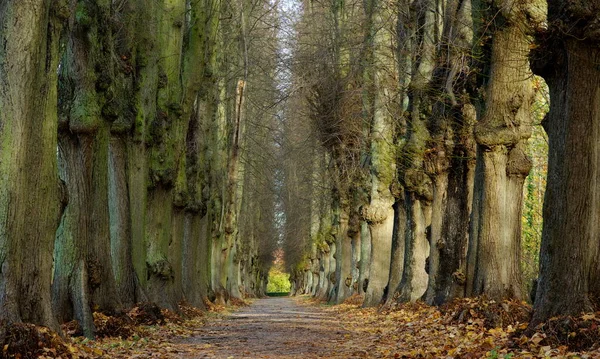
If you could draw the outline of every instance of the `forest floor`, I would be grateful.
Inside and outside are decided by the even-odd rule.
[[[300,359],[323,358],[481,358],[502,359],[525,358],[600,358],[600,313],[591,313],[576,317],[553,318],[528,335],[524,334],[531,311],[530,306],[522,302],[508,301],[500,303],[483,299],[463,299],[439,308],[419,303],[398,304],[388,309],[359,307],[360,298],[351,298],[345,304],[333,306],[324,304],[306,297],[254,299],[249,305],[242,303],[235,307],[210,306],[208,313],[186,309],[187,320],[163,310],[165,317],[159,324],[121,327],[114,317],[95,315],[96,325],[100,333],[113,335],[91,341],[80,337],[68,340],[62,348],[46,348],[41,358],[108,358],[113,359],[138,358],[193,359],[197,358],[236,359],[245,358]],[[139,308],[126,315],[134,320],[141,313]]]

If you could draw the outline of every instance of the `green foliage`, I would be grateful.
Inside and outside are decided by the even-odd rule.
[[[267,293],[289,293],[291,289],[291,285],[289,279],[289,274],[282,272],[280,268],[272,267],[269,272],[268,282],[267,287]]]
[[[547,136],[540,124],[548,110],[547,88],[543,80],[535,77],[534,82],[538,91],[533,108],[535,117],[531,137],[528,144],[528,155],[532,161],[533,167],[525,183],[522,222],[522,240],[521,247],[522,251],[521,264],[526,293],[530,293],[533,280],[538,277],[539,267],[539,255],[542,233],[542,225],[543,221],[542,214],[543,203],[546,185],[548,154],[548,141]]]

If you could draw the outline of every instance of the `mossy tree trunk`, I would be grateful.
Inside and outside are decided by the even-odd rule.
[[[394,212],[393,205],[395,200],[391,192],[392,183],[396,181],[396,165],[397,153],[394,136],[396,123],[390,107],[395,96],[398,92],[395,77],[394,50],[391,46],[391,31],[387,28],[385,20],[391,16],[391,12],[384,3],[374,0],[365,3],[365,12],[368,26],[366,30],[367,58],[371,63],[365,64],[365,82],[366,90],[371,98],[363,103],[370,107],[363,110],[369,115],[370,131],[369,137],[370,147],[369,153],[371,161],[370,176],[369,203],[362,208],[362,216],[369,226],[371,243],[370,268],[369,283],[365,295],[364,306],[374,306],[380,303],[384,296],[384,292],[389,280],[393,231],[394,227]]]
[[[426,148],[430,135],[427,122],[431,114],[430,88],[436,56],[437,33],[439,35],[439,15],[434,1],[423,0],[414,2],[410,20],[415,26],[409,28],[415,30],[411,48],[413,54],[417,54],[412,63],[412,75],[408,91],[409,102],[407,124],[407,140],[402,150],[401,181],[405,191],[404,203],[406,207],[407,225],[403,277],[398,289],[398,301],[415,301],[423,295],[427,286],[426,260],[429,254],[429,232],[431,221],[431,206],[433,198],[432,180],[427,173],[426,168],[427,163]],[[411,36],[409,32],[403,36]]]
[[[71,8],[70,26],[66,35],[66,49],[61,62],[60,90],[59,96],[61,172],[71,200],[67,207],[61,228],[57,235],[57,245],[53,294],[54,305],[61,319],[66,320],[73,313],[80,322],[87,336],[93,335],[93,325],[91,321],[90,306],[109,312],[121,309],[123,304],[117,290],[116,272],[118,259],[113,260],[112,244],[123,243],[124,238],[115,238],[120,230],[127,231],[128,223],[122,223],[111,230],[110,205],[118,206],[116,196],[110,196],[111,180],[123,183],[123,167],[115,168],[118,164],[109,160],[110,132],[112,123],[117,123],[120,111],[128,105],[114,98],[120,96],[114,84],[115,75],[112,62],[114,47],[114,35],[110,28],[103,27],[113,14],[110,3],[81,1]],[[133,290],[132,283],[123,282],[124,294]],[[124,267],[121,279],[129,273]],[[127,295],[122,299],[129,299],[130,305],[134,299]]]
[[[430,252],[428,264],[428,288],[423,300],[430,304],[440,305],[456,297],[464,297],[465,285],[466,257],[472,201],[475,158],[475,143],[472,133],[476,115],[475,110],[466,91],[472,59],[473,26],[471,1],[447,1],[444,16],[444,22],[440,49],[432,83],[434,102],[430,124],[432,139],[428,151],[431,163],[428,173],[433,180],[432,221],[430,235]]]

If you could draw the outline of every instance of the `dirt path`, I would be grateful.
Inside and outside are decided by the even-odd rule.
[[[354,334],[344,329],[343,324],[330,313],[315,306],[304,305],[291,298],[271,298],[257,300],[251,306],[243,308],[230,315],[212,320],[199,330],[199,335],[185,340],[189,344],[199,345],[206,349],[185,358],[303,358],[348,358],[352,355],[342,353],[345,343],[352,339]]]

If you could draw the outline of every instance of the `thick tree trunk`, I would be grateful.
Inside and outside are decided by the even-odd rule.
[[[474,163],[474,156],[471,149],[467,148],[461,151],[456,148],[454,150],[457,155],[452,158],[450,165],[451,170],[447,175],[445,187],[446,193],[442,207],[443,213],[441,214],[439,232],[432,231],[429,265],[429,278],[428,289],[425,295],[425,301],[430,304],[440,305],[458,297],[465,296],[466,258],[469,236],[469,228],[471,209],[473,197]],[[432,228],[436,222],[432,220]]]
[[[330,247],[326,243],[322,246],[324,247],[320,254],[320,258],[319,287],[317,292],[315,296],[317,299],[324,300],[328,297],[327,296],[329,285],[330,261]]]
[[[205,220],[197,213],[186,212],[184,220],[185,221],[182,245],[182,268],[181,283],[184,296],[186,301],[193,306],[200,308],[204,308],[204,303],[203,299],[206,294],[206,285],[203,281],[203,272],[204,268],[202,259],[203,253],[206,249],[202,247],[205,236],[202,232],[205,227]]]
[[[412,63],[412,74],[408,91],[408,111],[410,118],[407,119],[408,129],[407,140],[403,149],[403,169],[401,178],[405,193],[404,203],[406,207],[407,225],[403,277],[399,287],[398,301],[414,301],[423,295],[427,286],[426,260],[429,253],[429,243],[433,194],[432,181],[426,171],[426,147],[430,137],[427,122],[431,114],[431,100],[428,96],[435,63],[437,38],[439,34],[439,14],[433,0],[420,0],[414,2],[411,8],[412,16],[411,25],[404,25],[401,35],[406,43],[412,45],[404,50],[419,54]],[[414,31],[414,37],[412,41],[403,38],[411,36]]]
[[[207,100],[205,96],[197,96],[195,108],[191,115],[186,141],[186,161],[185,161],[187,188],[189,195],[184,222],[184,232],[182,244],[182,289],[186,301],[195,307],[203,308],[208,295],[210,268],[210,250],[208,246],[207,217],[207,194],[208,180],[206,159],[207,155],[207,149],[208,111]]]
[[[392,304],[397,298],[395,297],[396,291],[401,282],[403,275],[406,240],[406,232],[407,218],[404,205],[401,199],[397,199],[394,205],[394,225],[392,241],[390,266],[389,273],[390,272],[385,299],[385,304],[388,305]]]
[[[79,18],[72,13],[65,54],[61,64],[60,108],[61,148],[64,165],[63,173],[72,202],[68,206],[63,223],[62,231],[57,235],[57,243],[70,249],[61,255],[62,248],[57,248],[55,270],[54,303],[62,319],[66,319],[70,312],[65,309],[71,304],[76,317],[81,323],[86,335],[92,336],[93,328],[89,314],[89,306],[97,306],[100,311],[113,312],[123,307],[117,292],[111,247],[109,167],[114,164],[109,162],[110,123],[116,120],[116,110],[124,103],[114,99],[114,74],[110,60],[114,45],[111,30],[101,28],[105,20],[111,16],[110,5],[102,2],[97,4],[83,3],[78,7]],[[66,294],[75,284],[81,293]]]
[[[468,260],[476,266],[471,272],[475,276],[467,279],[473,282],[467,295],[479,295],[484,294],[496,299],[522,297],[522,284],[520,268],[521,217],[524,179],[530,171],[531,163],[524,151],[525,141],[530,136],[531,106],[533,99],[533,90],[528,60],[530,40],[526,31],[531,21],[525,7],[526,2],[522,2],[522,6],[509,6],[510,1],[496,1],[488,16],[491,22],[491,51],[488,64],[489,72],[482,85],[485,92],[485,99],[481,101],[478,115],[479,119],[475,129],[475,137],[478,145],[474,195],[474,217],[472,226],[477,226],[472,232],[471,240],[477,241],[476,252],[469,252],[469,256],[477,258]],[[502,16],[503,22],[498,22],[497,12]]]
[[[60,220],[62,191],[57,174],[57,94],[58,44],[62,9],[53,7],[51,12],[51,1],[37,0],[24,2],[4,1],[0,3],[0,39],[4,48],[0,55],[0,145],[3,151],[0,163],[0,257],[1,274],[0,279],[0,318],[9,322],[24,321],[45,325],[57,330],[58,324],[52,312],[50,293],[52,270],[52,257],[56,229]]]
[[[409,210],[407,213],[407,228],[404,263],[403,276],[397,291],[398,301],[402,302],[413,301],[420,299],[427,289],[428,281],[428,275],[426,267],[426,263],[429,252],[429,244],[427,232],[427,228],[431,222],[431,207],[426,200],[417,199],[414,195],[407,193],[407,207]]]
[[[95,329],[93,322],[86,256],[86,252],[89,241],[88,222],[89,213],[87,207],[90,202],[88,176],[89,172],[86,168],[87,160],[76,135],[61,134],[59,142],[59,175],[66,185],[66,189],[69,194],[69,203],[65,209],[61,223],[56,235],[55,250],[54,258],[55,262],[52,289],[53,311],[60,322],[65,322],[75,318],[80,324],[86,337],[93,338]]]
[[[225,207],[224,242],[222,249],[226,248],[227,256],[224,262],[225,267],[221,268],[222,273],[227,272],[227,278],[221,277],[221,285],[225,286],[231,295],[236,298],[241,298],[241,294],[239,290],[237,248],[239,237],[238,216],[239,218],[242,186],[241,180],[243,171],[242,154],[241,154],[245,133],[245,112],[246,82],[243,80],[239,80],[236,87],[235,106],[231,127],[232,134],[231,135],[230,152],[228,158],[228,169]]]
[[[508,150],[503,146],[498,146],[487,152],[479,151],[478,168],[483,174],[483,184],[475,185],[475,194],[483,198],[477,202],[479,206],[477,213],[480,217],[478,223],[478,237],[472,239],[478,241],[475,268],[475,274],[472,295],[485,294],[492,298],[500,299],[505,298],[522,298],[522,285],[520,267],[520,244],[521,228],[522,188],[526,172],[530,170],[530,163],[521,149],[516,148],[510,152],[517,155],[510,155]],[[521,164],[520,168],[511,179],[509,163]]]
[[[550,88],[550,111],[544,124],[549,137],[549,155],[548,182],[544,206],[544,218],[542,244],[540,256],[540,273],[535,301],[533,325],[557,315],[574,315],[593,310],[592,303],[600,297],[598,272],[600,228],[597,223],[600,216],[600,108],[600,78],[597,64],[600,58],[598,27],[593,19],[600,10],[600,1],[594,0],[583,3],[565,3],[561,1],[549,1],[549,28],[543,36],[541,46],[533,52],[533,70],[545,78]]]
[[[392,236],[394,224],[394,215],[393,210],[390,206],[384,213],[385,219],[379,222],[372,222],[369,224],[371,237],[371,250],[369,276],[369,281],[365,295],[363,306],[374,306],[379,305],[384,296],[384,292],[388,283],[391,258]]]
[[[185,173],[181,167],[182,150],[189,120],[189,109],[184,107],[182,92],[185,80],[182,75],[183,39],[185,24],[186,0],[164,0],[154,11],[153,17],[157,19],[157,42],[159,54],[158,61],[158,76],[156,97],[155,117],[150,119],[147,143],[150,147],[148,153],[149,184],[146,200],[146,218],[145,235],[147,275],[147,285],[145,289],[149,299],[166,308],[176,311],[180,293],[175,277],[178,264],[171,261],[180,255],[179,237],[175,238],[172,232],[175,228],[175,236],[179,233],[182,215],[175,216],[175,206],[182,207],[185,200],[181,195],[180,183],[185,183],[180,176]]]
[[[162,307],[172,310],[176,310],[176,295],[174,286],[175,274],[173,266],[169,259],[169,248],[172,237],[173,223],[172,192],[168,189],[161,187],[153,188],[147,195],[146,218],[145,234],[146,252],[147,280],[145,290],[149,300],[157,304]]]
[[[434,71],[433,86],[440,95],[435,100],[429,126],[432,130],[432,139],[429,149],[429,174],[433,181],[432,221],[430,235],[430,254],[428,264],[428,289],[424,298],[427,303],[440,305],[455,298],[465,296],[466,259],[473,194],[473,181],[475,161],[475,142],[473,136],[473,126],[476,120],[475,110],[465,92],[472,59],[473,26],[471,1],[461,1],[451,0],[446,3],[444,18],[444,26],[441,41],[450,45],[441,47],[438,55],[439,59]]]
[[[129,176],[128,182],[129,188],[132,254],[133,265],[138,285],[136,289],[136,299],[145,301],[150,300],[147,293],[148,283],[150,272],[148,261],[147,226],[149,222],[148,211],[148,201],[149,195],[148,184],[152,183],[150,155],[151,149],[148,145],[153,144],[159,122],[157,118],[157,94],[159,83],[164,82],[159,75],[159,59],[161,55],[156,49],[160,47],[159,31],[161,4],[156,2],[149,2],[140,0],[135,2],[135,12],[147,21],[139,22],[135,29],[136,47],[136,86],[138,90],[135,95],[136,116],[130,141],[127,142],[127,157]]]
[[[389,101],[392,93],[398,92],[392,87],[394,83],[388,72],[396,67],[390,61],[393,57],[392,50],[389,46],[391,35],[385,24],[384,20],[388,15],[383,3],[373,0],[366,4],[365,10],[371,28],[367,29],[369,36],[369,51],[373,60],[372,68],[365,70],[371,73],[372,81],[368,85],[373,93],[369,107],[365,112],[372,115],[370,134],[371,146],[370,150],[371,160],[371,186],[369,194],[369,204],[363,207],[362,216],[368,222],[371,238],[370,275],[363,306],[377,306],[384,297],[384,292],[389,280],[389,275],[394,224],[394,214],[393,205],[395,201],[391,193],[390,188],[396,177],[396,157],[397,153],[394,140],[395,122],[390,114]]]
[[[337,267],[336,254],[336,248],[337,246],[335,242],[330,243],[329,264],[330,262],[328,278],[329,285],[327,289],[327,296],[324,298],[329,302],[333,302],[335,298],[337,287],[337,280],[336,271]]]
[[[126,308],[131,307],[135,304],[135,278],[132,263],[132,255],[130,211],[129,201],[127,163],[127,153],[126,144],[123,139],[113,137],[110,139],[109,158],[109,196],[108,200],[110,223],[111,253],[112,265],[115,277],[118,295],[121,299],[122,303]]]
[[[112,263],[111,244],[110,240],[109,197],[108,169],[109,165],[109,130],[102,123],[95,138],[85,145],[89,147],[83,149],[87,160],[92,163],[88,173],[89,189],[89,201],[86,210],[90,213],[87,224],[90,234],[87,250],[88,273],[92,283],[92,303],[102,311],[111,312],[123,309],[121,300],[117,293],[117,288]]]

